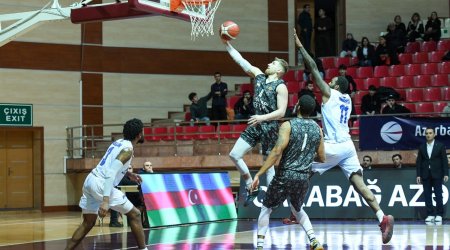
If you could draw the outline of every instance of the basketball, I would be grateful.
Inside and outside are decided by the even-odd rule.
[[[220,35],[223,39],[228,40],[236,39],[240,31],[240,29],[238,25],[232,21],[227,21],[223,23],[220,28]]]

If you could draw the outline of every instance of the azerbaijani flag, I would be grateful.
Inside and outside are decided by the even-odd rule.
[[[225,173],[186,173],[174,174],[170,173],[158,174],[141,174],[143,181],[141,185],[148,216],[151,227],[200,222],[233,219],[237,218],[235,205],[230,185],[229,174]]]

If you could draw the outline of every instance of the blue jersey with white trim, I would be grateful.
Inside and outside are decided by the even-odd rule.
[[[348,94],[343,94],[335,89],[331,89],[330,93],[330,97],[326,103],[322,104],[322,117],[324,136],[324,140],[330,142],[340,143],[351,139],[349,132],[348,122],[352,110],[351,99]]]

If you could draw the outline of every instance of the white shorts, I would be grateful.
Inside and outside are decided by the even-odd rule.
[[[87,177],[84,183],[83,188],[83,194],[80,200],[79,205],[82,209],[82,214],[97,214],[100,206],[103,200],[103,187],[104,179],[96,176],[91,172]],[[110,208],[123,214],[126,214],[131,211],[134,206],[127,198],[125,194],[116,188],[113,188],[111,195],[109,199],[109,206]]]
[[[325,140],[324,144],[326,159],[326,163],[320,163],[314,162],[312,165],[312,171],[322,174],[328,170],[338,165],[346,176],[348,180],[352,174],[359,171],[362,173],[363,170],[360,164],[356,151],[355,147],[352,140],[348,140],[348,141],[340,143],[327,143]]]

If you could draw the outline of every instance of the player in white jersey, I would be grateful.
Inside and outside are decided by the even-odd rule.
[[[310,70],[317,85],[322,93],[322,117],[325,145],[326,163],[317,163],[313,164],[312,170],[321,174],[337,165],[339,166],[357,192],[364,198],[376,215],[380,223],[379,225],[382,233],[382,239],[383,243],[388,243],[392,237],[393,231],[394,220],[393,216],[384,214],[380,207],[378,202],[373,194],[365,184],[362,174],[363,170],[360,165],[354,145],[349,134],[348,120],[351,112],[351,99],[349,95],[345,93],[348,88],[348,81],[342,76],[333,78],[329,84],[325,83],[322,79],[317,68],[317,65],[307,52],[296,35],[295,29],[294,31],[295,41],[297,46],[302,54],[306,65]]]
[[[79,205],[82,209],[83,217],[83,222],[77,229],[68,243],[66,249],[74,249],[94,226],[99,215],[102,219],[110,208],[128,216],[131,229],[135,237],[140,249],[147,249],[145,243],[145,236],[143,230],[140,212],[126,197],[121,191],[115,188],[124,176],[128,175],[131,180],[141,183],[142,179],[139,175],[127,171],[133,156],[133,146],[143,142],[143,124],[141,120],[137,119],[131,119],[124,124],[123,131],[124,139],[120,139],[112,143],[99,163],[91,172],[87,177],[83,186],[83,193]]]

